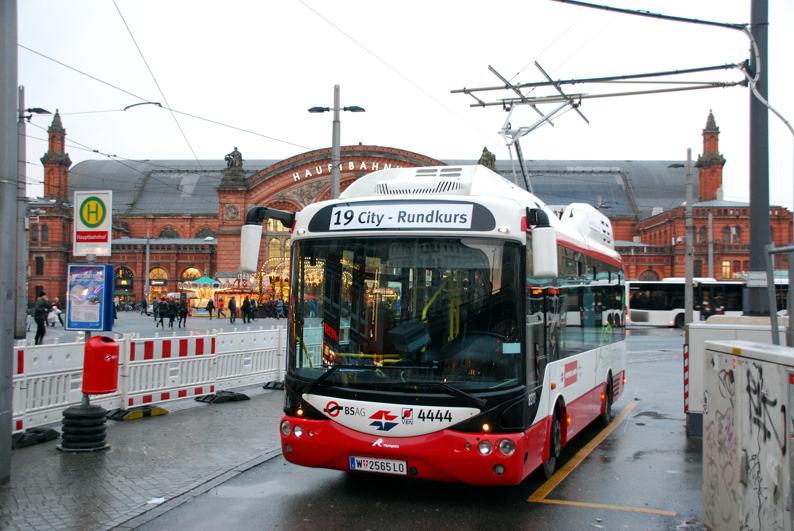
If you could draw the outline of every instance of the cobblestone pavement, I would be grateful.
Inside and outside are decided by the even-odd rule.
[[[170,500],[224,476],[229,479],[235,475],[228,472],[256,465],[279,449],[278,424],[283,403],[283,391],[245,390],[252,400],[213,405],[193,402],[163,406],[171,412],[167,415],[124,422],[109,421],[108,440],[112,449],[93,453],[62,453],[56,449],[57,440],[14,451],[12,455],[12,473],[10,482],[0,487],[0,529],[22,530],[55,529],[110,529],[158,506],[147,502],[156,498]]]
[[[194,402],[190,400],[164,404],[170,414],[125,422],[108,421],[108,440],[112,446],[111,450],[95,453],[61,453],[56,448],[58,440],[14,451],[12,455],[12,475],[9,483],[0,487],[0,529],[21,530],[56,529],[106,530],[114,528],[129,529],[179,504],[181,500],[200,493],[280,453],[278,425],[282,410],[283,392],[257,388],[244,391],[252,400],[213,405]],[[631,351],[628,356],[628,364],[682,357],[681,351]],[[154,498],[164,498],[164,505],[148,504]]]

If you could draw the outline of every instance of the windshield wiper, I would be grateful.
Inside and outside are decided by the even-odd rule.
[[[404,383],[411,386],[429,386],[432,388],[441,389],[457,396],[467,399],[478,407],[483,408],[487,405],[487,401],[481,398],[475,396],[462,390],[441,382],[421,382],[409,381]]]
[[[367,370],[378,369],[382,367],[359,365],[335,364],[330,369],[309,383],[308,387],[303,390],[303,394],[308,394],[328,378],[336,371],[339,369]]]

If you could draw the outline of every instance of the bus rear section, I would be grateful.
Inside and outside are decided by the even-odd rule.
[[[456,169],[458,176],[427,177],[433,168],[390,170],[369,174],[352,185],[339,200],[310,205],[295,217],[292,251],[290,309],[284,415],[280,424],[283,456],[290,462],[305,466],[483,485],[515,485],[540,466],[549,476],[557,466],[561,448],[590,422],[611,417],[611,404],[623,391],[625,356],[623,321],[614,317],[624,311],[623,266],[613,249],[599,247],[583,230],[592,220],[572,218],[567,224],[552,215],[539,200],[482,167]],[[421,178],[422,190],[443,190],[436,195],[379,198],[375,191],[391,191]],[[571,298],[582,308],[577,324],[566,321]]]

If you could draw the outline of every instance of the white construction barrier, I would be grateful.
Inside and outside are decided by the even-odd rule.
[[[115,336],[120,353],[118,391],[107,395],[91,395],[91,402],[107,409],[122,409],[212,394],[218,390],[283,381],[285,368],[286,330],[282,327],[265,330],[255,330],[194,334],[188,337],[157,337],[146,339],[136,335]],[[60,421],[64,409],[81,403],[84,351],[85,343],[81,340],[74,343],[51,344],[35,346],[19,342],[14,351],[13,400],[13,433]],[[316,334],[318,345],[312,347],[319,353],[320,335]]]
[[[283,381],[285,362],[284,354],[286,347],[286,329],[279,327],[278,329],[264,330],[260,327],[259,331],[251,331],[249,327],[246,331],[226,333],[222,330],[217,332],[215,339],[217,361],[216,384],[218,390],[222,390],[245,386],[262,382]]]

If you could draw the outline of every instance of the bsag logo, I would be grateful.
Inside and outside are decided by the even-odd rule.
[[[413,423],[413,409],[411,408],[402,408],[402,423],[408,425],[412,425]]]
[[[397,415],[393,415],[390,411],[386,410],[380,410],[373,415],[368,418],[375,420],[369,426],[376,426],[378,431],[389,431],[398,424],[390,421],[397,419]]]
[[[339,413],[343,408],[333,401],[330,401],[327,405],[324,411],[325,412],[332,417],[338,417]]]

